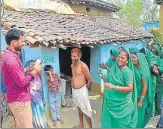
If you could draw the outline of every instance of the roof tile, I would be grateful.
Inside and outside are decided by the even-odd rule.
[[[44,46],[44,45],[48,47],[53,47],[59,44],[67,45],[67,46],[76,44],[85,45],[92,45],[107,44],[107,43],[111,44],[118,43],[122,43],[126,41],[135,40],[142,40],[152,38],[152,35],[140,29],[137,29],[129,25],[121,20],[113,18],[109,18],[104,16],[93,16],[77,15],[79,16],[73,15],[66,15],[56,14],[48,12],[31,12],[27,13],[5,10],[5,14],[2,20],[2,24],[4,28],[8,29],[14,26],[11,25],[15,25],[24,31],[25,31],[27,37],[26,40],[31,43],[39,43]],[[33,17],[30,21],[26,19],[28,19],[28,17]]]

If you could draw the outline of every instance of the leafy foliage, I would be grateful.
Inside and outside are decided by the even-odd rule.
[[[130,24],[136,27],[138,27],[142,26],[144,22],[151,21],[157,21],[158,19],[158,15],[157,15],[159,11],[157,4],[155,4],[154,0],[116,0],[116,5],[120,7],[121,9],[118,15],[119,15],[120,18],[127,21]]]
[[[158,45],[163,47],[163,33],[160,32],[158,28],[154,27],[150,29],[150,33],[154,35],[154,43]]]

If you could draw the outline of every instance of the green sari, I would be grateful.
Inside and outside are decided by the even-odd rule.
[[[133,65],[129,63],[128,66],[127,68],[127,66],[121,70],[120,69],[117,63],[111,68],[111,69],[108,75],[107,76],[107,82],[108,82],[116,86],[125,86],[126,84],[133,83],[134,89],[133,87],[134,91],[132,92],[120,92],[115,90],[107,89],[104,90],[103,103],[101,121],[101,128],[135,128],[137,123],[138,114],[137,113],[136,90],[134,74],[130,68],[132,67],[133,69]]]
[[[156,58],[155,55],[150,51],[152,50],[147,49],[145,52],[146,58],[148,62],[150,68],[150,70],[152,66],[156,64],[157,64]],[[152,116],[156,115],[155,114],[155,99],[156,85],[156,76],[152,74],[151,75],[152,79],[152,83],[153,95],[153,100],[152,98],[153,102],[153,107],[152,105],[153,109],[152,112]]]
[[[140,128],[144,128],[149,121],[152,115],[153,103],[153,98],[152,100],[153,96],[152,83],[151,75],[148,63],[144,54],[140,53],[137,53],[138,60],[140,64],[140,69],[138,69],[135,65],[134,68],[135,76],[136,80],[137,92],[137,101],[139,101],[140,100],[143,88],[142,82],[142,78],[144,78],[146,82],[147,88],[147,93],[144,99],[142,104],[142,108],[138,109],[138,119],[137,126],[135,127]]]
[[[111,58],[109,59],[107,64],[110,69],[112,68],[112,65],[113,67],[116,63],[116,60],[114,60]],[[118,56],[119,52],[119,50],[117,49],[111,49],[112,53],[113,56],[116,57]],[[109,73],[109,71],[106,72]]]
[[[114,66],[116,64],[116,60],[114,60],[111,58],[109,59],[107,64],[109,68],[113,68],[111,67]]]
[[[138,53],[140,51],[136,48],[129,48],[129,52],[132,53]]]
[[[163,74],[163,48],[161,48],[160,63],[159,66],[160,73]]]
[[[156,64],[159,65],[160,61],[160,50],[159,46],[155,45],[154,44],[151,48],[157,49],[156,50],[158,54],[153,56],[155,56],[155,58]]]
[[[151,67],[155,64],[157,64],[155,55],[150,51],[152,50],[147,49],[145,52],[148,63],[149,63],[149,67]]]
[[[159,76],[156,76],[156,92],[155,99],[156,107],[155,105],[156,113],[154,114],[159,115],[160,115],[161,111],[160,106],[163,93],[163,84],[161,79],[161,75],[157,75]],[[163,61],[162,57],[161,53],[162,55],[162,49],[160,54],[160,50],[159,47],[156,47],[156,44],[154,48],[157,50],[158,54],[159,55],[154,57],[156,57],[156,60],[160,73],[163,69],[162,70],[163,66],[163,62],[162,59]]]

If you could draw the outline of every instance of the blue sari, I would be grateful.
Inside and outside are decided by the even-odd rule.
[[[43,104],[43,89],[41,85],[41,79],[36,75],[34,80],[30,83],[30,89],[31,99],[31,103],[33,118],[33,126],[36,128],[47,128],[47,124],[45,112]]]
[[[34,128],[47,128],[47,125],[45,113],[42,101],[41,99],[40,102],[36,104],[35,103],[31,103],[32,108],[33,120],[33,124]]]

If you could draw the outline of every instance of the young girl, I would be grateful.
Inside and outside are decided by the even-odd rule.
[[[53,126],[56,127],[56,122],[59,121],[62,125],[64,122],[65,121],[61,120],[60,112],[61,104],[61,92],[60,94],[59,90],[61,83],[59,77],[55,72],[54,74],[53,67],[51,65],[47,65],[44,67],[44,71],[45,71],[47,76],[47,80],[49,91],[49,99],[50,109],[51,115],[53,122]]]
[[[37,76],[36,74],[34,80],[30,82],[30,91],[31,99],[32,115],[33,127],[36,128],[47,128],[47,124],[45,112],[43,104],[43,89],[41,80],[41,76],[38,72]],[[27,72],[31,71],[33,67],[34,62],[35,61],[31,60],[27,62],[26,62],[25,66],[28,66],[28,70],[26,69]]]

